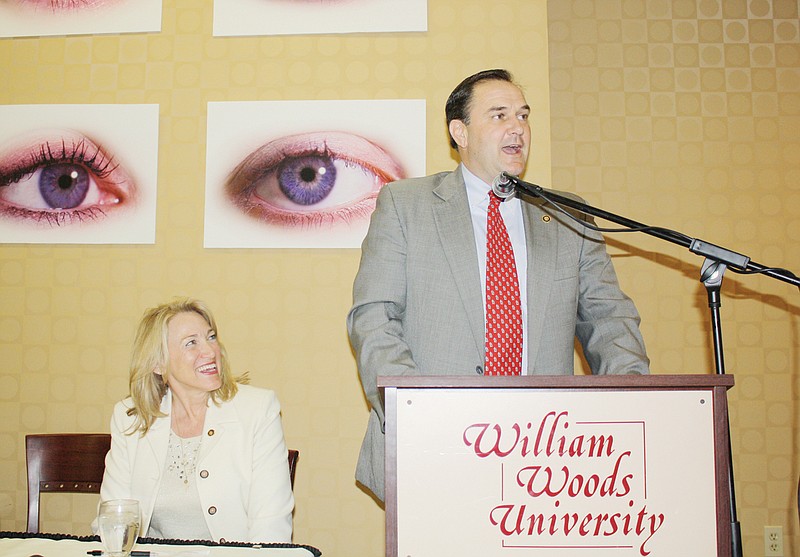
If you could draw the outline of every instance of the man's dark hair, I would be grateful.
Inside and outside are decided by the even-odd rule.
[[[452,92],[448,98],[445,106],[446,120],[449,131],[449,125],[452,120],[459,120],[469,125],[469,113],[474,87],[477,83],[493,80],[514,83],[512,75],[507,70],[501,69],[492,69],[479,72],[464,79]],[[450,144],[453,149],[457,149],[457,144],[451,134],[450,139]]]

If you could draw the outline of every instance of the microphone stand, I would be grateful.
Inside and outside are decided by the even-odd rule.
[[[496,181],[502,192],[511,182],[517,192],[542,199],[566,214],[563,205],[584,214],[593,216],[616,223],[628,229],[619,231],[638,231],[687,248],[693,253],[706,257],[701,269],[701,281],[706,287],[711,318],[716,374],[725,375],[720,312],[721,305],[720,292],[722,281],[726,269],[747,274],[760,273],[794,285],[800,289],[800,278],[788,270],[767,267],[753,262],[749,257],[719,246],[664,228],[649,226],[555,193],[535,184],[526,182],[513,175],[503,172]],[[742,548],[741,529],[737,517],[730,433],[728,439],[729,454],[728,473],[728,484],[730,506],[732,557],[742,557]],[[730,431],[729,418],[725,416]]]

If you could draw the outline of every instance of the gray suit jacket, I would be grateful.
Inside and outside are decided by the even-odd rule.
[[[459,166],[455,171],[391,183],[381,190],[362,249],[360,267],[354,283],[354,304],[347,317],[348,331],[371,412],[356,471],[356,479],[384,500],[384,412],[375,381],[379,375],[453,375],[482,374],[485,356],[485,338],[481,280],[471,218],[464,182]],[[577,335],[593,374],[648,373],[648,361],[639,328],[639,316],[631,300],[621,291],[601,234],[587,229],[536,200],[522,203],[527,248],[528,346],[528,374],[555,375],[573,373],[574,340]]]

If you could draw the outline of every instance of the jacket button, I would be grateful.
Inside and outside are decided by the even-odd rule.
[[[213,515],[216,514],[217,510],[215,506],[212,506],[208,508],[208,513],[209,515]]]
[[[215,431],[214,429],[210,429],[209,431],[208,429],[207,435],[210,437],[215,435]]]
[[[484,371],[482,367],[480,366],[476,366],[475,370],[477,374],[483,375]]]
[[[199,475],[200,475],[200,477],[204,479],[208,477],[209,476],[209,472],[206,470],[202,470]]]

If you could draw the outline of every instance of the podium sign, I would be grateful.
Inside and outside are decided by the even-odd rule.
[[[387,434],[387,556],[418,557],[453,555],[492,557],[517,556],[533,549],[541,557],[591,557],[601,550],[604,556],[676,555],[705,557],[730,553],[730,524],[721,519],[730,514],[727,505],[727,439],[725,387],[733,378],[706,376],[603,377],[444,378],[440,377],[381,378],[386,400]]]

